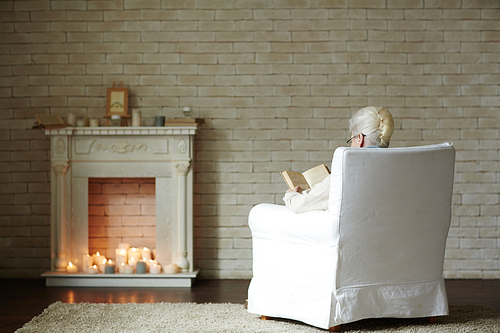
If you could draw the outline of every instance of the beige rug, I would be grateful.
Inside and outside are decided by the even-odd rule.
[[[20,333],[34,332],[39,333],[48,332],[52,333],[67,332],[101,332],[125,333],[150,332],[158,333],[177,332],[281,332],[326,332],[326,331],[299,323],[283,320],[274,320],[262,321],[257,315],[249,314],[241,304],[206,304],[184,303],[122,304],[102,304],[84,303],[68,304],[57,302],[52,304],[39,315],[15,332]],[[489,307],[473,306],[452,306],[450,310],[450,316],[439,318],[437,324],[427,324],[421,319],[374,319],[343,325],[343,332],[403,332],[407,333],[430,332],[441,332],[460,333],[465,332],[500,333],[500,314]]]

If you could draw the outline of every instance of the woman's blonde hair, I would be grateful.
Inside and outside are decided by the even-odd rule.
[[[386,148],[389,146],[390,140],[394,130],[394,121],[390,112],[386,109],[382,107],[378,107],[368,106],[357,111],[351,118],[349,122],[350,130],[353,135],[363,134],[368,146],[376,146]]]

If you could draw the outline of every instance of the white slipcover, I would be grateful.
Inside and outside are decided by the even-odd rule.
[[[418,147],[379,149],[353,148],[337,148],[333,156],[330,194],[328,211],[312,211],[297,215],[282,205],[260,204],[251,209],[249,220],[253,241],[253,276],[248,293],[248,311],[255,314],[296,320],[325,329],[334,326],[367,318],[386,317],[424,317],[448,315],[446,291],[442,274],[446,239],[450,224],[455,152],[450,143]]]

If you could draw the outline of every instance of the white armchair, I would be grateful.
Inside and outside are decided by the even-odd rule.
[[[447,297],[442,273],[446,240],[450,224],[455,152],[450,143],[418,147],[380,149],[338,148],[333,155],[329,207],[328,211],[312,211],[297,215],[282,205],[260,204],[251,209],[249,220],[253,241],[253,276],[248,293],[248,311],[263,316],[292,319],[326,329],[366,318],[389,317],[401,318],[442,316],[448,314]]]

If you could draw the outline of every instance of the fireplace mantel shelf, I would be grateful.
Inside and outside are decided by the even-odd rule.
[[[162,273],[158,274],[87,274],[83,273],[69,274],[62,272],[46,272],[40,276],[45,277],[47,286],[62,287],[151,287],[191,287],[193,282],[199,271],[173,274],[166,274]]]
[[[84,135],[82,136],[91,135],[129,135],[133,136],[138,135],[147,135],[151,136],[158,135],[195,135],[198,126],[167,126],[163,127],[68,127],[56,129],[45,129],[45,135]]]
[[[51,140],[51,271],[44,274],[47,285],[86,286],[119,286],[108,281],[119,280],[122,286],[189,286],[198,273],[193,266],[193,184],[194,140],[199,124],[157,127],[69,127],[44,130]],[[163,266],[176,263],[180,270],[181,274],[153,276],[149,274],[123,276],[118,274],[113,277],[99,275],[95,276],[78,274],[73,276],[65,274],[69,260],[82,272],[83,258],[88,252],[88,178],[112,178],[155,178],[156,259]],[[135,247],[141,244],[130,244]],[[147,282],[141,283],[141,278]]]

